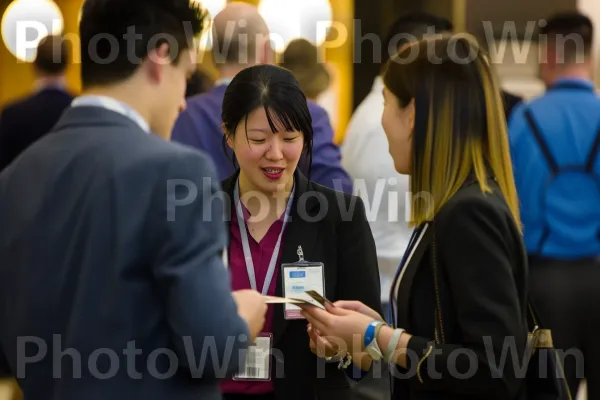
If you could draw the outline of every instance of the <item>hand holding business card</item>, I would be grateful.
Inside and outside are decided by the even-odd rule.
[[[330,301],[323,296],[314,290],[310,290],[305,292],[314,302],[304,299],[289,298],[273,296],[263,296],[266,304],[293,304],[301,308],[304,306],[318,306],[321,308],[325,309],[325,304],[333,305]]]

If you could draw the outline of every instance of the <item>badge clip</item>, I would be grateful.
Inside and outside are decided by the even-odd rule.
[[[304,262],[304,254],[301,246],[298,246],[297,253],[297,254],[299,258],[299,262]]]

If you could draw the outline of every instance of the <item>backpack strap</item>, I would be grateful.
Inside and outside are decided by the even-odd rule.
[[[585,167],[585,171],[590,174],[594,176],[594,167],[597,159],[600,152],[600,129],[597,130],[596,136],[589,153],[586,162]],[[597,232],[597,238],[600,242],[600,226]]]
[[[525,117],[528,125],[534,138],[535,139],[542,154],[549,166],[553,176],[557,175],[559,171],[558,163],[550,151],[549,147],[542,135],[538,125],[534,119],[531,111],[529,108],[525,110]],[[542,256],[542,249],[550,233],[550,228],[547,222],[545,222],[541,236],[536,251],[535,255]]]
[[[534,119],[530,109],[525,109],[525,117],[528,125],[532,133],[534,138],[538,144],[540,150],[543,156],[546,160],[550,168],[553,175],[556,175],[559,171],[558,163],[550,151],[549,147],[542,135],[538,125]]]
[[[600,152],[600,129],[597,130],[595,139],[593,143],[585,164],[585,171],[593,175],[593,171],[595,164],[596,160]]]

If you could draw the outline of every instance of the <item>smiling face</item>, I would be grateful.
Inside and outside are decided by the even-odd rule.
[[[234,152],[240,167],[240,181],[245,183],[246,189],[255,190],[266,194],[286,190],[290,190],[293,184],[293,175],[302,153],[304,146],[304,136],[302,132],[296,131],[285,131],[281,123],[272,114],[276,130],[274,134],[271,128],[264,107],[259,107],[250,113],[245,121],[241,120],[232,136],[226,132],[227,142]]]

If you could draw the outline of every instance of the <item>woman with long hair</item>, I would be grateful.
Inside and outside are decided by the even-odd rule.
[[[357,299],[376,310],[380,310],[380,289],[375,246],[362,201],[358,197],[335,191],[310,181],[310,165],[313,130],[306,99],[297,81],[289,70],[276,66],[260,65],[244,69],[234,77],[225,94],[222,115],[225,146],[232,148],[236,173],[221,184],[230,205],[228,258],[233,290],[254,289],[268,296],[310,300],[305,291],[312,290],[332,301]],[[318,398],[346,400],[353,397],[347,377],[354,366],[369,370],[369,360],[347,351],[337,343],[315,336],[296,304],[269,304],[264,328],[246,358],[245,366],[238,375],[223,382],[222,389],[225,399],[261,399],[301,400]]]
[[[392,363],[393,399],[503,399],[526,399],[523,381],[518,369],[522,365],[527,341],[527,265],[500,90],[487,57],[475,40],[467,36],[443,36],[409,45],[390,61],[383,76],[385,105],[382,121],[397,171],[409,175],[412,195],[411,220],[415,230],[390,292],[392,326],[386,326],[381,315],[359,301],[338,302],[324,310],[308,307],[302,312],[320,335],[340,338],[350,345],[355,340],[373,359],[383,359]]]

